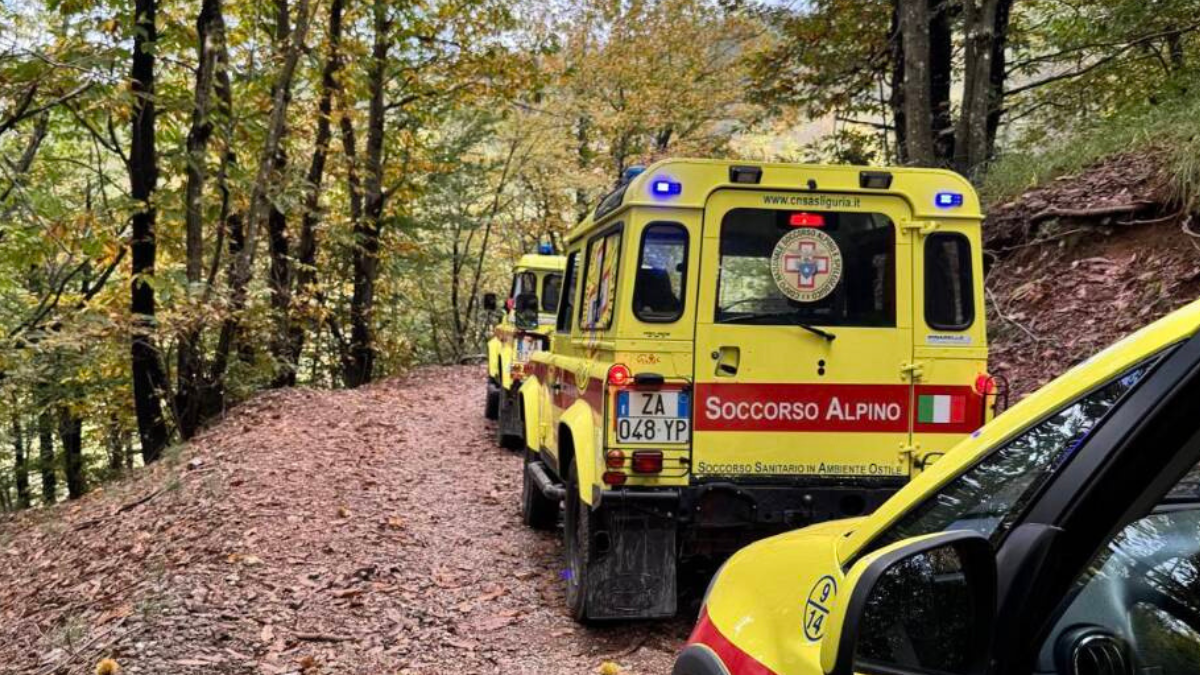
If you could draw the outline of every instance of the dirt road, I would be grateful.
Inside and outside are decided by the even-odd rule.
[[[300,673],[527,674],[592,673],[608,660],[634,674],[668,673],[674,652],[686,636],[690,621],[584,629],[563,613],[559,534],[538,534],[522,527],[518,515],[520,457],[494,447],[491,428],[482,418],[483,376],[477,367],[429,369],[357,392],[295,391],[274,392],[240,408],[169,462],[74,503],[0,522],[0,673],[92,673],[99,658],[113,657],[126,673]]]

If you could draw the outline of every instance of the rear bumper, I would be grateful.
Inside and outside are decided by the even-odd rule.
[[[902,486],[902,481],[889,480],[857,483],[795,482],[788,484],[754,484],[711,481],[679,488],[625,489],[600,492],[602,510],[634,511],[674,520],[684,555],[726,555],[757,539],[820,522],[870,514]]]

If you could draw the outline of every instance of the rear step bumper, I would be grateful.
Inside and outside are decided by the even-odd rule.
[[[526,464],[526,471],[544,497],[556,501],[562,501],[565,497],[565,488],[551,479],[543,463],[539,461],[533,461]]]

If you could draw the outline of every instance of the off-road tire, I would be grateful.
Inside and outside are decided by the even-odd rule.
[[[489,378],[486,387],[486,400],[484,413],[487,420],[494,421],[498,419],[500,396],[500,389],[493,379]]]
[[[525,454],[522,489],[522,520],[525,525],[535,530],[547,531],[554,529],[557,523],[559,511],[559,503],[544,496],[528,472],[529,465],[534,459],[533,451],[526,449]]]
[[[592,556],[591,543],[594,517],[589,506],[580,500],[577,472],[573,461],[569,473],[564,514],[564,532],[567,578],[566,600],[569,612],[574,620],[583,624],[589,623],[587,612],[587,602],[589,586],[589,570]]]

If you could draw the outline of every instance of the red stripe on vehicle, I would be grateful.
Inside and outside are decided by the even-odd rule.
[[[711,649],[718,657],[731,675],[776,675],[773,671],[739,648],[723,635],[712,622],[705,606],[702,610],[696,626],[689,639],[689,644],[702,644]]]
[[[911,388],[907,385],[755,383],[701,383],[696,385],[694,421],[696,431],[783,432],[908,433]],[[967,386],[922,385],[916,388],[915,395],[950,395],[962,406],[961,415],[953,409],[950,423],[915,423],[915,432],[941,434],[964,434],[974,431],[982,417],[982,399]]]

